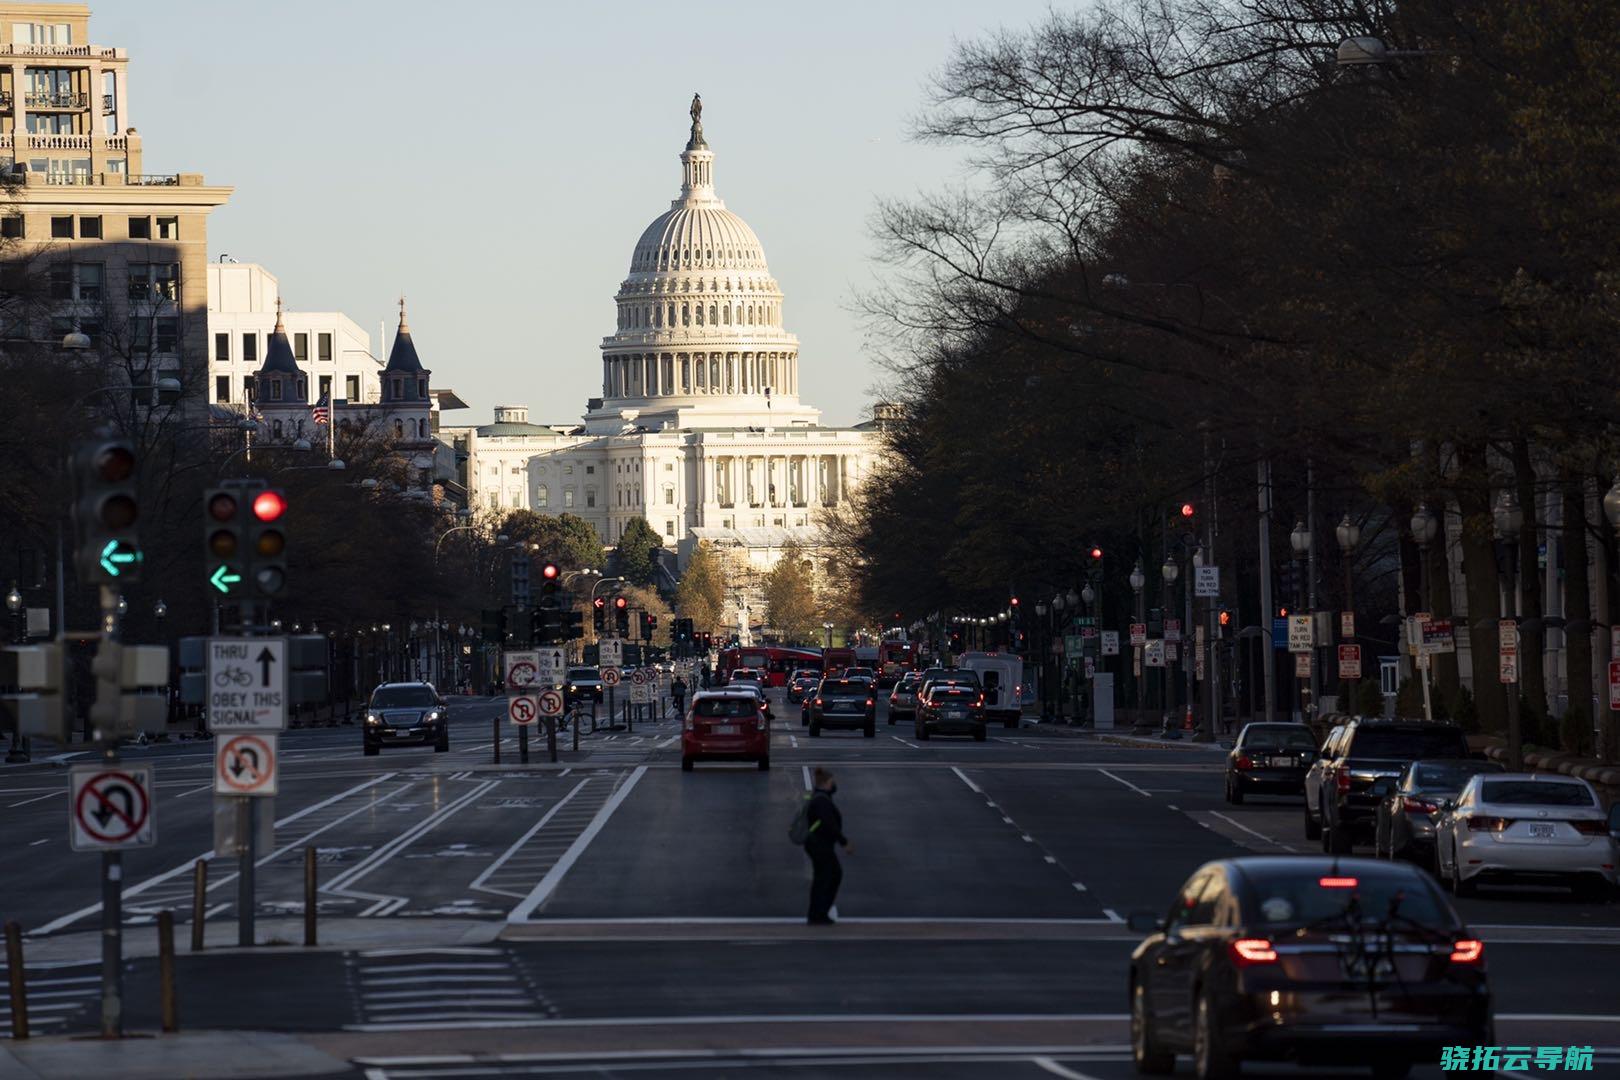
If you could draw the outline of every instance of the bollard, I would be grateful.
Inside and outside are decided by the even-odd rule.
[[[556,717],[548,717],[546,721],[548,752],[549,762],[554,763],[558,762],[557,725]]]
[[[520,764],[529,764],[529,749],[528,726],[525,724],[518,727],[518,736],[519,758]]]
[[[8,975],[12,1034],[14,1039],[23,1040],[29,1038],[26,992],[26,979],[20,925],[15,921],[8,921],[4,928],[6,960]]]
[[[501,764],[501,716],[498,714],[493,717],[493,763],[497,765]]]
[[[178,1031],[174,962],[173,912],[169,910],[162,910],[157,916],[161,1030],[166,1034]]]
[[[583,711],[576,710],[572,719],[572,750],[577,753],[579,750],[580,730],[584,717]]]
[[[205,919],[208,865],[207,860],[199,858],[194,865],[193,898],[193,912],[191,926],[191,936],[190,951],[195,952],[203,951],[205,943]]]
[[[637,706],[627,703],[626,708],[626,728],[627,732],[633,732],[633,728]]]
[[[317,854],[315,846],[305,848],[304,867],[304,947],[313,947],[317,946]]]

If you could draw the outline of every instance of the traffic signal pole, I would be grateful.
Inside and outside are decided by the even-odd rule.
[[[101,924],[101,1034],[103,1038],[122,1038],[123,1004],[122,956],[122,869],[121,852],[115,848],[104,848],[101,854],[101,881],[102,901]],[[102,629],[102,637],[92,669],[96,679],[96,697],[90,711],[94,728],[102,742],[102,761],[110,772],[119,766],[117,726],[120,698],[118,642],[118,590],[104,583],[99,589]]]

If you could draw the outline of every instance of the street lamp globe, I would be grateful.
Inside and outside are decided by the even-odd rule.
[[[1088,606],[1093,603],[1095,596],[1095,592],[1089,583],[1083,589],[1081,593],[1081,597]],[[1072,598],[1073,594],[1071,591],[1070,595]]]
[[[1037,601],[1035,607],[1036,613],[1038,617],[1044,617],[1048,611],[1048,605],[1043,601]]]
[[[1503,539],[1516,539],[1523,528],[1523,513],[1513,492],[1509,490],[1503,490],[1498,498],[1493,509],[1493,518],[1497,533]],[[1605,513],[1610,514],[1607,496],[1605,502]],[[1615,508],[1620,511],[1620,505]]]
[[[1054,611],[1062,611],[1065,605],[1065,597],[1063,593],[1055,593],[1051,601],[1051,606]]]
[[[1613,527],[1620,531],[1620,477],[1617,477],[1615,484],[1605,495],[1603,501],[1603,507],[1605,515]]]
[[[116,611],[119,616],[127,615],[128,610],[128,604],[127,599],[123,596],[119,594],[116,604]]]
[[[1129,576],[1129,583],[1134,592],[1140,593],[1145,585],[1145,576],[1142,571],[1140,560],[1139,559]]]
[[[1078,595],[1072,588],[1066,593],[1066,603],[1068,607],[1074,607],[1083,595],[1086,604],[1091,603],[1094,595],[1089,583],[1084,589],[1082,594]]]
[[[1352,521],[1347,512],[1335,530],[1336,538],[1341,549],[1346,552],[1352,551],[1359,545],[1360,535],[1360,526]]]
[[[1173,560],[1167,557],[1161,568],[1161,574],[1165,583],[1170,584],[1174,583],[1179,575],[1179,568]]]
[[[6,595],[6,604],[8,609],[12,612],[16,612],[21,609],[23,602],[23,597],[16,585],[14,583]]]
[[[1309,552],[1312,541],[1311,533],[1302,520],[1297,522],[1290,536],[1290,542],[1296,557],[1303,557]]]
[[[1435,540],[1438,530],[1438,520],[1432,511],[1425,505],[1420,505],[1413,514],[1410,523],[1411,530],[1414,541],[1421,547],[1425,547]]]
[[[165,618],[167,614],[167,607],[165,602],[161,598],[155,602],[153,609],[153,613],[156,618],[161,620]]]

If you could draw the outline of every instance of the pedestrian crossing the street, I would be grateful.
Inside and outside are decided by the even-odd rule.
[[[357,1023],[348,1026],[353,1030],[420,1030],[467,1025],[520,1024],[556,1017],[557,1012],[504,949],[496,947],[463,947],[442,949],[374,950],[350,955],[348,962],[348,975]]]

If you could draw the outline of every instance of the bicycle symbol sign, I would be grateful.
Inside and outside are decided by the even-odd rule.
[[[278,731],[286,728],[286,640],[282,638],[220,638],[210,638],[207,660],[208,722],[211,731]]]

